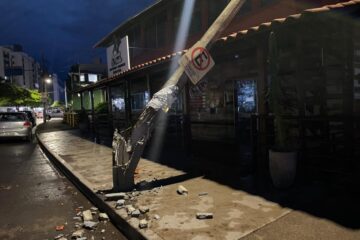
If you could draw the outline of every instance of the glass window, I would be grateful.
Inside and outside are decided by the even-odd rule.
[[[143,110],[148,102],[149,102],[149,97],[150,99],[149,92],[147,91],[139,93],[133,93],[131,96],[131,104],[132,110],[137,111]]]
[[[98,75],[96,74],[88,74],[88,80],[89,82],[96,83],[98,80]]]
[[[205,79],[197,85],[190,88],[190,97],[191,119],[194,121],[220,121],[224,122],[229,121],[233,121],[233,82],[229,81],[223,82],[223,79],[212,79],[209,81]]]
[[[80,82],[85,82],[85,74],[80,74]]]
[[[237,107],[238,113],[255,113],[256,111],[256,87],[255,80],[242,80],[237,82]]]
[[[85,93],[84,91],[82,95],[83,99],[83,105],[84,109],[89,110],[91,110],[91,93],[90,91],[86,91]]]
[[[115,112],[124,112],[125,110],[125,96],[124,89],[123,85],[119,85],[121,86],[117,86],[111,87],[111,95],[112,111]]]
[[[0,122],[6,122],[19,121],[23,121],[25,120],[25,116],[24,114],[14,113],[8,113],[4,114],[0,114]]]
[[[147,82],[145,78],[141,78],[143,79],[138,79],[130,82],[130,86],[131,94],[130,92],[131,102],[131,107],[132,111],[138,112],[144,109],[149,100],[150,100],[150,96],[147,85]]]

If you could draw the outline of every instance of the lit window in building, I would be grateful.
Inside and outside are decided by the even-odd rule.
[[[88,74],[88,80],[89,82],[96,83],[98,80],[98,75],[96,74]]]
[[[84,74],[80,74],[80,82],[85,82],[85,75]]]

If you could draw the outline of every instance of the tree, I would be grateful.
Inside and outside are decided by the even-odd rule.
[[[63,103],[59,101],[54,101],[52,105],[51,106],[51,107],[56,108],[62,108],[63,107]]]
[[[37,91],[39,90],[32,90],[23,88],[12,84],[4,83],[0,83],[0,106],[33,106],[31,107],[39,106],[41,103],[41,94]]]

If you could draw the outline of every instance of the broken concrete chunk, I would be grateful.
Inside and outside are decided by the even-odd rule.
[[[90,210],[94,211],[98,211],[98,208],[94,207],[91,207]]]
[[[105,221],[109,220],[109,218],[107,214],[105,213],[99,213],[99,220],[101,221]]]
[[[84,231],[85,230],[82,229],[78,230],[72,233],[71,238],[73,239],[77,239],[83,237],[84,233]]]
[[[179,194],[183,195],[187,195],[188,194],[188,190],[184,187],[185,186],[179,185],[177,191]]]
[[[116,207],[120,207],[124,206],[125,202],[125,200],[123,199],[119,200],[116,202]]]
[[[83,225],[83,223],[75,223],[75,228],[81,228]]]
[[[97,226],[98,222],[88,221],[84,221],[83,226],[84,228],[91,229],[95,229]]]
[[[154,219],[159,220],[160,218],[160,216],[156,214],[154,215]]]
[[[55,240],[56,240],[60,239],[64,237],[64,234],[60,234],[54,237]]]
[[[139,209],[142,214],[146,214],[145,213],[149,212],[149,207],[145,206],[140,206]]]
[[[105,194],[106,200],[112,200],[123,199],[127,196],[126,193],[121,192],[119,193],[113,193]]]
[[[196,216],[197,219],[212,219],[213,217],[213,213],[197,213]]]
[[[90,210],[87,210],[82,212],[84,222],[85,221],[89,221],[93,220],[93,218],[92,214]]]
[[[139,228],[144,229],[142,228],[147,228],[148,227],[148,223],[145,219],[141,219],[143,220],[140,220],[139,224]]]
[[[80,216],[76,216],[72,218],[74,219],[72,220],[76,220],[81,221],[81,217]]]
[[[128,205],[127,207],[126,205],[127,213],[130,215],[133,211],[137,210],[131,205]]]
[[[134,210],[136,211],[132,211],[131,214],[132,217],[139,217],[140,215],[140,211],[138,210]]]

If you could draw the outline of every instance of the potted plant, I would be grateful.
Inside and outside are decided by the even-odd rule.
[[[293,130],[291,126],[293,121],[287,117],[291,116],[296,110],[296,97],[288,93],[286,88],[283,84],[282,78],[279,74],[279,54],[277,44],[277,40],[274,32],[271,32],[269,38],[269,53],[268,58],[269,68],[269,72],[271,80],[270,89],[270,107],[273,114],[274,120],[275,145],[269,151],[269,165],[270,173],[274,186],[278,188],[287,188],[292,185],[295,178],[297,161],[296,140],[292,131]]]

